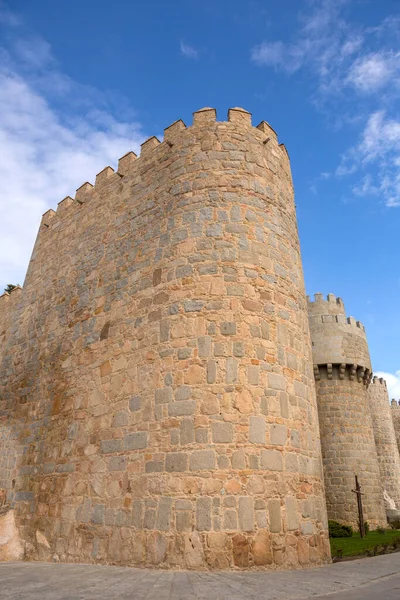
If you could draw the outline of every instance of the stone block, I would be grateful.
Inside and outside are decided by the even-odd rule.
[[[246,456],[244,451],[242,450],[238,450],[234,452],[233,453],[231,459],[232,468],[242,470],[246,468]]]
[[[201,470],[211,470],[215,469],[216,463],[216,458],[214,450],[199,450],[192,453],[190,457],[190,470],[194,471]]]
[[[231,357],[230,357],[226,359],[226,383],[230,384],[231,383],[235,383],[237,382],[238,374],[238,364],[236,359]]]
[[[129,407],[132,412],[136,412],[136,411],[140,410],[141,406],[141,397],[139,396],[135,396],[131,398],[129,402]]]
[[[136,432],[128,434],[124,437],[124,450],[131,450],[142,449],[147,447],[147,432],[143,431],[138,431],[140,432]]]
[[[256,444],[266,444],[266,422],[264,416],[250,416],[249,435],[249,442]]]
[[[220,325],[220,330],[222,335],[228,336],[237,334],[236,333],[236,323],[234,322],[222,322]]]
[[[271,533],[280,533],[282,528],[281,509],[280,499],[272,499],[268,502],[269,518],[269,529]]]
[[[145,472],[148,473],[159,472],[163,472],[164,470],[164,463],[161,461],[147,461],[145,467]]]
[[[290,531],[299,529],[299,512],[297,508],[297,502],[295,498],[289,496],[285,498],[286,519],[287,525],[287,529]]]
[[[195,430],[194,423],[192,419],[182,419],[180,427],[180,445],[184,445],[192,443],[195,441]]]
[[[273,471],[283,471],[283,466],[282,453],[276,450],[261,450],[261,465],[263,469]]]
[[[109,471],[122,471],[126,469],[126,457],[122,456],[114,456],[109,459],[109,463],[108,465]]]
[[[268,376],[268,384],[270,388],[278,390],[282,390],[285,391],[286,389],[286,381],[284,376],[274,373],[269,373]]]
[[[207,383],[211,384],[216,382],[216,373],[217,365],[215,360],[209,360],[207,363]]]
[[[254,514],[254,505],[253,498],[244,496],[245,497],[239,497],[238,510],[238,515],[239,529],[243,531],[253,531],[255,523]]]
[[[157,404],[168,403],[172,401],[172,391],[171,387],[165,387],[163,388],[157,389],[155,392],[155,403]]]
[[[283,425],[275,424],[276,423],[270,425],[270,438],[271,444],[283,446],[287,440],[287,427]]]
[[[110,453],[119,452],[123,450],[123,440],[119,439],[113,439],[109,440],[102,440],[100,443],[100,449],[101,453]]]
[[[212,526],[211,516],[212,514],[211,502],[211,498],[207,497],[198,497],[196,503],[196,529],[200,531],[207,531],[211,530]]]
[[[157,515],[156,519],[155,528],[160,531],[168,531],[170,528],[171,510],[172,502],[172,498],[168,497],[162,497],[159,499],[158,506]]]
[[[179,387],[178,387],[175,392],[175,400],[179,401],[186,400],[190,399],[192,392],[192,387],[187,385],[183,385]]]
[[[233,443],[234,431],[232,423],[223,422],[213,422],[211,426],[212,435],[212,439],[213,443]]]
[[[188,456],[186,453],[175,452],[171,452],[166,454],[166,472],[182,472],[187,470]]]
[[[196,410],[196,400],[187,400],[183,401],[179,401],[171,402],[168,406],[168,412],[169,416],[186,416],[195,414]]]
[[[198,354],[200,358],[205,358],[211,355],[211,346],[212,338],[209,336],[203,336],[198,338]]]
[[[229,530],[237,530],[238,526],[238,519],[236,510],[230,509],[224,511],[223,518],[223,525],[224,529]]]

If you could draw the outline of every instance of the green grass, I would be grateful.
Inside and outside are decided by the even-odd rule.
[[[354,533],[352,537],[346,538],[330,538],[332,557],[338,556],[338,550],[343,549],[342,557],[362,555],[367,550],[372,550],[375,546],[390,543],[396,538],[400,541],[400,530],[388,530],[383,534],[372,531],[362,539],[359,533]]]

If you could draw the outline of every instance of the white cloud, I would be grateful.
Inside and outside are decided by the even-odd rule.
[[[181,41],[180,46],[181,54],[187,58],[196,60],[199,56],[199,50],[194,47]]]
[[[358,143],[345,154],[336,172],[338,176],[348,175],[368,169],[368,173],[361,177],[360,181],[353,187],[353,193],[358,196],[381,195],[387,207],[395,207],[400,206],[400,121],[386,116],[385,111],[378,111],[371,114],[367,121]]]
[[[392,399],[400,400],[400,369],[393,374],[384,372],[377,372],[373,374],[377,376],[386,380],[388,391],[390,401]]]
[[[68,195],[73,197],[76,189],[87,180],[94,182],[95,175],[107,165],[116,166],[118,158],[130,150],[138,152],[140,143],[145,139],[138,123],[116,117],[113,113],[111,103],[105,94],[78,84],[57,70],[48,44],[43,40],[30,45],[28,36],[23,39],[16,39],[10,49],[1,49],[0,76],[0,291],[9,283],[22,283],[42,213],[51,208],[56,208],[58,202]]]
[[[392,86],[397,83],[400,73],[400,53],[386,52],[378,52],[359,57],[351,66],[346,81],[360,91],[370,93],[375,92],[386,86],[390,83]]]

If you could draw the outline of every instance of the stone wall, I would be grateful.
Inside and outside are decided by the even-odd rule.
[[[364,495],[362,499],[365,519],[369,522],[370,527],[386,526],[386,518],[380,474],[371,417],[369,411],[366,379],[360,376],[362,372],[355,372],[347,365],[343,370],[338,366],[333,366],[328,370],[327,366],[319,366],[316,372],[316,382],[326,494],[327,508],[329,518],[352,526],[357,529],[358,516],[356,496],[352,491],[355,485],[355,475],[357,475]]]
[[[400,509],[400,459],[392,417],[387,388],[385,380],[374,377],[369,387],[368,394],[378,460],[381,476],[382,485],[391,500],[395,503],[396,507],[387,505],[387,509]]]
[[[355,494],[351,492],[355,484],[354,476],[358,474],[364,495],[363,500],[365,516],[371,527],[386,525],[383,489],[381,483],[378,461],[368,397],[368,387],[371,377],[371,366],[367,341],[364,326],[352,317],[347,318],[342,300],[329,293],[325,301],[322,294],[316,294],[314,302],[308,299],[308,308],[320,427],[328,517],[357,527],[357,504]]]
[[[331,294],[324,301],[322,294],[316,294],[313,302],[308,301],[310,328],[312,334],[313,354],[314,364],[342,364],[342,363],[359,365],[371,371],[371,365],[367,340],[364,326],[352,317],[346,317],[343,301]]]
[[[250,114],[240,109],[229,110],[229,122],[217,122],[213,108],[195,112],[193,126],[187,129],[181,120],[166,129],[163,143],[152,137],[143,144],[140,159],[130,152],[120,160],[117,174],[109,166],[97,176],[95,187],[88,184],[44,215],[23,290],[0,299],[1,344],[0,480],[14,511],[20,536],[27,542],[27,558],[181,568],[280,568],[322,563],[330,558],[308,320],[288,154],[267,122],[253,129]]]
[[[398,404],[397,401],[393,399],[391,402],[391,411],[394,428],[398,447],[400,453],[400,400]]]

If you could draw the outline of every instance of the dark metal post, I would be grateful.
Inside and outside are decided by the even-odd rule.
[[[360,484],[359,484],[357,475],[355,475],[355,490],[351,490],[357,495],[357,500],[359,520],[359,526],[360,536],[362,539],[365,535],[365,528],[363,512],[362,501],[361,497],[363,494],[362,495]]]

